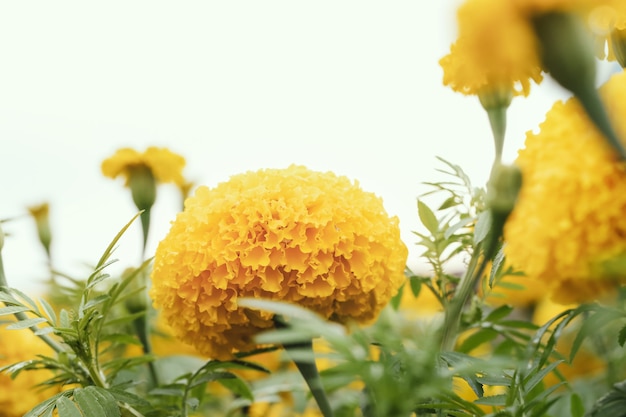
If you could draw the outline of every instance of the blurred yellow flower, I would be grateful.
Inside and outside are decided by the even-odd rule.
[[[7,373],[0,373],[0,417],[21,417],[33,407],[59,392],[61,388],[57,386],[41,390],[37,385],[54,376],[49,370],[37,370],[35,371],[23,371],[13,380]],[[9,365],[28,360],[35,359],[37,355],[51,355],[52,351],[49,347],[29,330],[6,330],[6,323],[0,326],[0,367]]]
[[[373,320],[403,283],[407,249],[401,240],[398,219],[387,215],[380,198],[363,190],[345,177],[312,171],[302,166],[293,165],[285,169],[268,169],[238,175],[212,189],[201,187],[185,203],[185,210],[177,216],[170,231],[157,248],[152,276],[153,284],[150,293],[156,307],[160,308],[177,336],[208,356],[220,359],[230,357],[233,352],[255,348],[252,338],[257,332],[273,326],[272,314],[238,308],[238,297],[251,297],[294,302],[311,309],[326,318],[341,322],[352,320],[367,322]]]
[[[151,172],[157,182],[166,183],[171,182],[182,186],[185,182],[182,173],[185,163],[185,158],[165,148],[149,147],[142,153],[130,148],[124,148],[117,150],[114,155],[104,160],[101,167],[104,176],[112,178],[124,177],[128,186],[131,172],[138,167],[147,167]]]
[[[468,95],[486,95],[507,91],[528,95],[531,80],[539,83],[542,79],[536,43],[532,28],[528,20],[519,14],[511,1],[493,0],[467,0],[458,10],[458,27],[459,36],[457,42],[451,46],[450,54],[439,60],[444,72],[443,83],[458,92]]]
[[[625,262],[626,250],[626,169],[623,163],[618,162],[599,132],[589,120],[577,100],[571,99],[564,103],[558,101],[548,113],[538,133],[528,132],[524,149],[520,151],[517,162],[523,173],[524,180],[517,205],[505,227],[506,251],[508,261],[534,279],[545,281],[554,300],[566,303],[596,299],[604,292],[626,280]],[[613,76],[601,90],[609,115],[620,138],[626,138],[626,124],[623,117],[626,111],[626,74],[622,73]]]
[[[452,46],[449,54],[440,60],[444,73],[443,83],[458,92],[468,95],[480,95],[501,94],[508,91],[516,95],[529,95],[531,80],[538,84],[542,79],[542,64],[540,56],[540,43],[536,35],[532,20],[538,16],[556,13],[566,13],[578,16],[596,32],[598,25],[592,22],[607,22],[606,11],[602,14],[604,18],[595,17],[603,7],[613,2],[617,3],[622,0],[466,0],[459,8],[457,13],[458,29],[458,39]],[[612,16],[618,15],[616,9],[610,9]]]

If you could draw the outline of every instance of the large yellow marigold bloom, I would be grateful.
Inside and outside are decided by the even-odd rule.
[[[596,299],[603,292],[626,280],[626,271],[619,270],[619,262],[610,262],[626,253],[626,167],[619,163],[599,132],[589,120],[577,100],[571,99],[566,102],[557,102],[548,113],[537,134],[528,131],[524,150],[520,151],[517,163],[522,171],[524,180],[517,205],[505,227],[506,251],[509,262],[532,278],[543,281],[549,286],[554,300],[566,303]],[[626,138],[626,122],[623,116],[626,112],[626,74],[622,73],[612,77],[600,90],[610,117],[620,138]]]
[[[37,385],[52,377],[52,373],[47,370],[38,370],[36,371],[23,371],[13,380],[7,373],[0,373],[0,417],[21,417],[32,408],[41,402],[51,397],[59,391],[58,386],[42,390]],[[10,365],[27,360],[36,359],[38,354],[51,355],[52,351],[49,347],[29,330],[7,330],[5,323],[0,328],[0,367]]]
[[[157,248],[152,276],[153,282],[150,294],[178,337],[213,358],[228,358],[233,352],[253,349],[252,335],[273,326],[272,314],[238,308],[237,300],[242,296],[294,302],[311,309],[327,318],[341,322],[352,320],[366,322],[374,319],[403,283],[407,249],[401,240],[398,219],[387,215],[380,198],[363,190],[346,178],[330,173],[315,172],[301,166],[292,166],[286,169],[271,169],[237,175],[212,189],[201,187],[185,203],[184,211],[179,213],[168,234]]]
[[[450,54],[439,60],[444,72],[444,84],[461,93],[469,95],[478,95],[509,90],[521,94],[528,95],[530,88],[530,81],[540,82],[542,78],[536,42],[531,25],[516,9],[510,1],[494,0],[468,0],[460,7],[457,14],[459,37],[457,42],[451,46]]]
[[[111,178],[116,178],[123,175],[128,185],[129,178],[133,168],[140,167],[147,167],[151,172],[157,182],[165,183],[170,182],[181,185],[185,182],[182,173],[185,164],[185,160],[182,156],[172,152],[166,148],[150,147],[142,153],[130,148],[124,148],[117,150],[115,154],[103,161],[101,168],[104,175]]]

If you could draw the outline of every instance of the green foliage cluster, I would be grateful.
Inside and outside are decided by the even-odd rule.
[[[442,160],[450,181],[427,184],[433,188],[419,199],[417,213],[426,231],[417,233],[424,258],[432,268],[431,275],[418,275],[407,269],[405,286],[372,326],[341,325],[323,320],[314,313],[291,304],[254,299],[242,300],[241,307],[271,311],[283,319],[280,326],[258,336],[257,343],[269,347],[241,354],[232,361],[207,360],[185,355],[159,357],[151,353],[148,340],[154,331],[154,311],[143,301],[150,260],[120,277],[110,277],[106,271],[119,241],[136,216],[117,234],[86,279],[76,279],[58,274],[51,291],[55,304],[4,286],[0,288],[0,317],[16,316],[5,325],[14,331],[31,331],[51,346],[55,354],[9,365],[0,370],[14,377],[31,370],[49,369],[54,375],[42,384],[61,387],[58,393],[32,409],[25,417],[198,416],[248,416],[254,401],[281,401],[285,392],[289,393],[292,411],[302,413],[311,406],[311,391],[316,401],[329,403],[324,415],[341,417],[432,416],[589,417],[626,415],[626,393],[623,346],[626,340],[626,296],[616,305],[589,304],[565,310],[541,326],[531,322],[527,311],[504,304],[495,307],[486,301],[486,294],[507,275],[520,273],[507,268],[501,247],[493,258],[485,258],[483,244],[492,232],[486,189],[474,188],[460,166]],[[606,371],[593,379],[570,381],[559,370],[562,363],[571,363],[581,349],[590,347],[607,364]],[[294,368],[268,369],[254,355],[285,347],[285,362],[295,361],[301,370],[322,360],[330,364],[318,374],[302,371],[310,391]],[[441,313],[428,320],[406,314],[405,298],[419,303],[426,290],[440,305]],[[323,339],[329,349],[314,356],[307,343],[315,339]],[[463,275],[450,272],[450,262],[460,259],[467,263]],[[250,380],[240,375],[239,370],[251,370],[264,377]],[[458,388],[461,382],[472,389],[469,396]],[[435,197],[440,200],[433,210],[427,200]],[[554,376],[558,382],[546,383],[548,375]],[[563,351],[564,334],[570,339]],[[134,347],[143,353],[127,354]]]

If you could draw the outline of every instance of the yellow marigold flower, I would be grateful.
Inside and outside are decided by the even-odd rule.
[[[103,161],[102,166],[102,171],[105,176],[112,178],[123,176],[128,186],[132,170],[138,167],[147,167],[151,172],[157,182],[165,183],[170,182],[181,185],[185,183],[182,173],[185,163],[185,158],[165,148],[149,147],[142,153],[130,148],[124,148],[120,149],[112,156]]]
[[[505,227],[506,251],[509,262],[532,278],[545,281],[552,293],[553,299],[565,303],[596,299],[605,291],[626,280],[626,272],[620,269],[619,262],[611,261],[626,255],[626,168],[616,160],[600,133],[589,120],[577,100],[571,99],[566,102],[557,102],[548,113],[538,133],[527,132],[525,149],[520,151],[517,162],[522,171],[524,180],[517,205]],[[623,115],[626,111],[626,74],[622,73],[613,76],[600,90],[610,117],[620,138],[626,138],[626,124]]]
[[[540,82],[542,78],[536,42],[531,25],[516,9],[510,1],[494,0],[468,0],[458,10],[459,39],[452,45],[450,54],[439,60],[444,72],[444,84],[461,93],[469,95],[479,95],[502,91],[513,91],[517,94],[529,95],[530,81]]]
[[[36,371],[23,371],[13,380],[7,373],[0,373],[0,417],[21,417],[32,408],[60,391],[58,386],[41,390],[37,385],[52,377],[52,373],[47,370],[38,370]],[[3,324],[0,328],[0,367],[6,366],[27,360],[35,359],[38,354],[48,355],[52,353],[49,347],[29,330],[7,330]]]
[[[289,301],[311,309],[324,317],[341,322],[352,320],[363,322],[372,321],[405,281],[403,273],[407,256],[407,247],[401,242],[398,217],[388,217],[380,198],[364,191],[345,177],[312,171],[302,166],[294,166],[284,169],[271,169],[237,175],[213,188],[199,187],[193,196],[186,200],[184,212],[179,213],[168,234],[157,248],[152,276],[153,283],[150,293],[156,307],[160,308],[177,336],[211,358],[228,358],[235,352],[255,348],[252,338],[257,332],[273,326],[272,314],[238,308],[238,297],[250,297]]]

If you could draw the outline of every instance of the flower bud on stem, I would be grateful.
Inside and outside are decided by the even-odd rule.
[[[559,84],[571,92],[581,103],[588,116],[604,136],[606,140],[613,148],[621,160],[626,160],[626,151],[617,136],[609,120],[595,85],[596,71],[593,43],[582,22],[575,15],[559,12],[540,14],[532,19],[534,29],[540,43],[542,63],[544,67]]]

